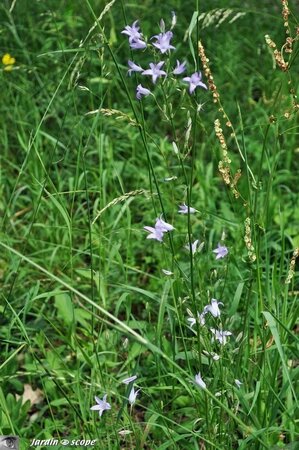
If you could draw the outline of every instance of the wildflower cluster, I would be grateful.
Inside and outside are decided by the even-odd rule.
[[[135,392],[134,382],[137,378],[137,375],[135,375],[130,377],[123,380],[122,381],[123,384],[128,385],[131,387],[129,395],[127,399],[131,406],[132,407],[136,401],[138,393],[139,393],[140,389],[136,390]],[[99,397],[95,396],[96,405],[94,405],[89,409],[99,411],[99,416],[101,417],[104,411],[109,410],[111,409],[111,405],[107,401],[107,394],[104,394],[102,401]]]
[[[197,316],[196,319],[188,309],[187,311],[189,315],[186,322],[189,322],[190,328],[193,329],[193,326],[197,323],[203,328],[206,324],[206,317],[209,313],[214,319],[219,319],[221,315],[221,311],[219,306],[224,304],[216,299],[212,298],[210,303],[206,305],[201,313],[197,312]],[[209,328],[211,335],[211,339],[212,343],[216,341],[219,345],[223,346],[226,345],[228,338],[233,334],[227,330],[223,330],[221,324],[218,329],[214,328]],[[206,384],[203,380],[200,371],[195,377],[195,383],[201,387],[202,389],[206,389]],[[219,361],[220,357],[217,353],[211,352],[203,351],[207,356],[212,358],[215,361]],[[195,333],[197,332],[193,330]]]
[[[204,306],[202,313],[198,312],[196,317],[188,310],[189,317],[187,319],[191,329],[198,322],[200,326],[204,326],[206,322],[206,317],[209,313],[214,319],[219,319],[221,315],[220,305],[224,306],[222,302],[212,298],[210,303]],[[144,226],[144,229],[150,233],[147,237],[149,239],[154,239],[162,243],[164,233],[175,230],[174,226],[162,220],[162,214],[156,221],[155,227]],[[228,337],[232,335],[231,331],[223,330],[220,325],[219,328],[210,328],[212,342],[217,341],[219,344],[224,346],[227,342]],[[213,250],[216,260],[225,258],[228,254],[228,248],[218,242],[218,246]],[[179,206],[178,214],[192,214],[196,213],[196,209],[184,203]],[[190,243],[185,246],[186,250],[191,250],[192,255],[196,254],[200,240],[196,240],[192,243]],[[203,380],[199,372],[195,377],[195,383],[203,389],[206,389],[206,384]],[[207,354],[212,357],[215,362],[221,357],[215,353],[211,354]],[[163,269],[163,273],[168,276],[173,275],[173,272]],[[203,244],[199,245],[202,249]]]
[[[187,61],[176,60],[176,65],[170,64],[169,60],[159,60],[156,55],[169,56],[175,49],[173,42],[173,32],[171,31],[175,24],[174,17],[171,30],[166,31],[164,21],[160,22],[160,33],[152,36],[148,41],[144,36],[137,21],[125,27],[121,34],[127,35],[130,48],[135,51],[150,48],[156,59],[150,62],[148,68],[143,67],[132,60],[128,60],[128,75],[139,74],[143,77],[149,77],[153,85],[157,84],[160,79],[165,79],[171,75],[179,76],[187,70]],[[232,332],[224,329],[220,318],[223,302],[212,297],[207,305],[203,307],[202,311],[196,311],[194,316],[191,311],[187,310],[188,314],[187,323],[192,331],[196,334],[195,325],[203,327],[212,320],[212,325],[207,327],[210,338],[210,342],[218,348],[227,344]],[[147,232],[146,239],[157,241],[162,245],[164,237],[168,233],[175,232],[174,224],[168,223],[166,216],[162,214],[155,219],[154,225],[147,225],[142,228]],[[223,149],[225,168],[223,175],[226,183],[233,187],[229,169],[230,160],[228,156],[225,140],[218,121],[216,133]],[[208,88],[203,82],[201,72],[196,72],[181,79],[188,84],[189,94],[193,95],[197,88]],[[132,407],[136,401],[139,390],[135,386],[136,374],[122,381],[123,384],[128,385],[127,401]],[[189,236],[189,242],[183,247],[189,251],[191,260],[205,245],[197,239],[192,242]],[[111,406],[107,401],[107,393],[102,400],[96,397],[96,404],[90,409],[99,411],[100,416],[107,410],[111,410]],[[217,247],[212,250],[215,260],[221,260],[227,257],[229,249],[219,241]],[[186,203],[179,204],[176,214],[181,216],[185,215],[189,216],[197,213],[197,209]],[[153,94],[151,90],[139,83],[136,89],[136,96],[138,100]],[[205,72],[208,76],[209,86],[213,93],[214,100],[218,101],[217,90],[207,66],[205,65]],[[193,382],[201,388],[206,389],[207,385],[202,377],[202,373],[198,372],[193,378]],[[214,361],[219,360],[221,356],[214,352],[202,351]],[[166,269],[161,269],[165,276],[173,276],[173,272]],[[238,380],[234,380],[238,388],[242,383]],[[192,122],[190,122],[189,134],[191,130]],[[175,143],[174,149],[178,151]]]
[[[212,298],[209,304],[204,307],[202,312],[197,312],[197,316],[196,319],[188,309],[187,311],[189,315],[186,322],[189,322],[190,327],[196,334],[197,332],[192,328],[197,322],[199,327],[204,327],[206,324],[206,317],[209,313],[213,320],[219,321],[218,328],[211,327],[209,330],[211,334],[211,342],[214,343],[215,342],[222,347],[226,345],[230,336],[232,336],[232,331],[224,330],[220,321],[221,311],[219,306],[224,304],[216,299]],[[194,381],[202,390],[207,388],[206,382],[203,380],[201,372],[199,372],[194,376]],[[221,354],[209,351],[203,350],[203,354],[210,358],[215,362],[221,358]],[[239,390],[243,383],[239,380],[235,378],[234,383]],[[215,396],[221,395],[221,393],[215,393]]]
[[[121,33],[128,36],[129,45],[132,50],[143,50],[147,48],[152,48],[155,57],[157,57],[156,53],[157,49],[161,55],[166,55],[175,49],[171,42],[173,38],[173,33],[171,30],[165,31],[165,24],[163,20],[160,21],[160,33],[151,37],[147,43],[136,20],[131,26],[127,25]],[[149,63],[149,68],[145,69],[130,59],[128,62],[128,75],[130,76],[134,73],[139,73],[143,76],[151,77],[152,83],[155,85],[160,78],[165,78],[172,74],[173,75],[178,76],[184,73],[187,69],[187,65],[186,61],[181,62],[176,59],[176,64],[172,69],[167,72],[165,69],[166,61],[163,60]],[[201,72],[196,72],[188,76],[183,78],[183,81],[189,84],[189,93],[193,94],[198,87],[200,88],[207,89],[206,85],[202,80]],[[136,97],[138,100],[151,94],[152,94],[151,90],[145,87],[140,82],[136,89]],[[176,22],[176,16],[173,14],[172,27],[173,28]]]
[[[161,216],[156,219],[155,227],[147,226],[142,227],[149,233],[146,239],[151,239],[156,240],[163,243],[163,238],[165,233],[175,230],[174,226],[164,221],[162,218],[163,215],[159,215]],[[212,251],[216,256],[216,260],[223,258],[229,253],[227,247],[222,245],[219,242],[217,248]],[[179,206],[178,214],[194,214],[196,211],[196,209],[192,207],[185,204]],[[197,252],[198,245],[200,243],[198,239],[191,243],[191,251],[193,255]],[[188,250],[190,250],[189,243],[184,247]],[[203,244],[202,242],[201,247],[202,249]]]
[[[162,242],[164,233],[175,230],[174,229],[174,227],[163,220],[161,214],[160,218],[156,218],[156,222],[154,227],[146,226],[143,228],[150,233],[147,237],[147,239],[154,239],[159,241]]]

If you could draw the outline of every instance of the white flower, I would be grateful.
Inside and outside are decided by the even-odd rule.
[[[213,317],[220,317],[221,313],[221,312],[218,305],[220,304],[223,305],[223,303],[222,302],[218,302],[217,300],[212,298],[211,303],[210,305],[206,305],[204,308],[204,312],[205,314],[209,312],[211,313]]]
[[[144,227],[143,227],[149,234],[148,233],[147,239],[153,239],[157,240],[161,242],[163,241],[163,232],[159,229],[153,228],[155,227],[146,226]]]
[[[219,259],[224,258],[228,253],[228,248],[226,246],[222,246],[219,242],[218,245],[218,247],[212,251],[216,254],[216,260]]]
[[[156,219],[155,227],[145,226],[144,228],[149,234],[146,239],[154,239],[159,241],[162,242],[164,233],[175,230],[174,229],[174,227],[170,224],[166,222],[162,219],[162,214],[160,217]]]
[[[139,84],[136,89],[136,98],[139,100],[141,100],[142,96],[147,96],[151,94],[151,91],[149,89],[145,88],[140,84]]]
[[[166,275],[168,276],[173,275],[173,272],[170,271],[165,269],[162,269],[162,272]]]
[[[206,389],[206,384],[203,380],[201,376],[201,375],[200,371],[196,376],[195,374],[195,383],[203,389]]]
[[[183,214],[188,214],[188,211],[190,214],[194,214],[196,211],[196,209],[190,206],[185,205],[187,204],[183,204],[179,206],[180,210],[179,208],[178,213]]]
[[[160,62],[156,64],[152,63],[149,64],[150,68],[151,69],[144,70],[142,73],[142,75],[148,75],[152,76],[152,80],[154,84],[155,84],[158,78],[162,76],[166,76],[168,74],[163,70],[161,70],[162,66],[166,63],[163,61]],[[157,44],[152,44],[155,45]]]
[[[218,340],[221,345],[225,345],[227,341],[227,336],[233,335],[232,334],[232,333],[228,331],[218,330],[211,328],[210,330],[215,336],[214,340],[215,339]]]
[[[200,314],[201,313],[197,312],[197,319],[200,325],[203,326],[205,325],[205,315],[204,313]],[[190,317],[188,317],[187,320],[189,323],[191,328],[195,325],[196,321],[196,318],[192,316]]]
[[[129,60],[128,63],[128,65],[130,68],[127,73],[128,73],[129,76],[131,76],[132,72],[142,72],[144,69],[140,66],[134,63],[133,61]]]
[[[166,222],[162,219],[162,215],[160,215],[160,217],[156,219],[156,221],[155,228],[159,230],[163,233],[165,232],[172,231],[175,229],[172,225]]]
[[[130,392],[128,400],[132,407],[133,405],[136,401],[137,396],[139,391],[141,390],[139,388],[136,392],[133,386]]]
[[[234,381],[237,387],[240,388],[243,383],[241,381],[237,379],[234,380]]]
[[[191,328],[195,325],[196,321],[197,320],[193,317],[189,317],[188,319],[187,317],[187,321],[189,322]]]
[[[95,396],[95,400],[97,404],[91,407],[90,409],[99,411],[99,412],[100,418],[105,410],[109,410],[111,409],[111,405],[106,401],[107,397],[107,394],[105,394],[102,400]]]
[[[132,376],[123,380],[122,379],[122,383],[127,385],[133,381],[135,381],[137,379],[137,375],[133,375],[135,376]]]

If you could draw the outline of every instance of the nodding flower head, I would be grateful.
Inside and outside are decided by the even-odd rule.
[[[194,214],[196,211],[196,209],[190,206],[185,205],[187,204],[183,204],[179,206],[180,210],[179,208],[178,213],[183,214],[188,214],[188,211],[190,214]]]
[[[133,61],[129,60],[128,63],[129,68],[128,73],[129,76],[131,76],[132,72],[142,72],[144,69],[140,66],[134,63]]]
[[[145,88],[140,84],[139,84],[136,89],[136,98],[139,100],[141,100],[142,97],[145,97],[151,94],[151,91],[149,89]]]
[[[201,375],[200,371],[196,376],[195,374],[195,383],[200,387],[203,389],[206,389],[206,384],[203,380],[201,376]]]

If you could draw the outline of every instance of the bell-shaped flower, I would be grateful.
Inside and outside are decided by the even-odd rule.
[[[199,87],[206,89],[207,89],[207,85],[202,82],[202,76],[201,72],[196,72],[192,74],[191,77],[187,77],[183,78],[183,81],[185,81],[189,83],[189,93],[192,94],[198,86]]]
[[[219,341],[218,342],[222,345],[225,345],[227,341],[227,337],[231,335],[232,335],[232,333],[228,331],[218,330],[211,328],[210,330],[214,335],[214,339]]]
[[[160,230],[153,227],[147,226],[145,226],[144,229],[149,232],[149,236],[148,234],[147,239],[152,239],[157,240],[161,242],[163,241],[163,232]]]
[[[214,318],[220,317],[221,313],[221,312],[218,305],[223,305],[223,303],[222,302],[218,302],[217,300],[212,298],[211,303],[211,304],[205,306],[204,308],[204,312],[205,314],[209,312],[211,313]]]
[[[132,25],[132,26],[127,25],[124,30],[121,31],[121,33],[127,35],[129,38],[129,43],[131,48],[134,49],[143,49],[147,47],[146,43],[142,40],[143,38],[142,34],[139,30],[141,29],[138,25],[138,21],[135,21]]]
[[[141,49],[145,49],[147,46],[146,42],[143,41],[139,39],[138,40],[130,42],[130,46],[131,48],[136,50]]]
[[[147,239],[154,239],[159,241],[162,242],[164,233],[174,230],[174,227],[170,224],[166,222],[162,219],[162,214],[160,217],[156,219],[155,227],[145,226],[144,229],[150,233],[147,237]]]
[[[97,404],[91,407],[90,409],[99,411],[99,412],[100,418],[105,410],[109,410],[111,409],[111,405],[106,401],[107,397],[107,394],[105,394],[102,400],[96,396],[95,395],[95,400]]]
[[[170,40],[172,39],[173,35],[174,34],[170,31],[168,31],[164,33],[159,33],[159,34],[152,37],[151,39],[156,39],[156,42],[152,44],[154,46],[160,50],[162,54],[166,53],[168,50],[175,49],[175,47],[171,45],[170,44]]]
[[[216,255],[216,260],[219,259],[224,258],[228,253],[228,248],[226,246],[222,246],[219,242],[217,248],[213,250],[213,254],[214,252]]]
[[[133,376],[127,378],[123,380],[122,379],[122,383],[127,385],[136,380],[137,379],[137,375],[133,375]]]
[[[132,388],[130,392],[128,400],[131,406],[133,406],[133,405],[136,401],[137,396],[140,390],[139,388],[136,392],[133,385]]]
[[[151,91],[149,89],[145,88],[140,84],[137,86],[136,93],[136,97],[139,101],[144,95],[145,97],[151,94]]]
[[[161,69],[165,62],[163,61],[160,62],[156,64],[152,63],[149,64],[150,69],[148,69],[142,72],[142,75],[148,75],[152,76],[152,79],[153,83],[156,83],[157,79],[162,76],[166,76],[168,74],[163,70],[161,70]]]
[[[186,68],[186,62],[180,63],[179,59],[178,61],[177,59],[177,64],[172,73],[175,75],[179,75],[185,72]]]
[[[163,232],[173,231],[174,229],[174,227],[170,224],[166,222],[162,219],[162,214],[160,217],[156,219],[155,229],[159,229]]]
[[[241,385],[243,384],[240,380],[236,379],[234,381],[238,389],[240,389]]]
[[[138,25],[138,20],[137,20],[133,22],[132,26],[127,25],[124,30],[121,31],[121,33],[127,35],[129,38],[129,42],[137,41],[137,40],[142,38],[142,33],[138,30],[140,30],[140,27]]]
[[[204,311],[201,315],[198,311],[197,314],[197,320],[196,318],[192,316],[187,318],[187,320],[189,323],[191,328],[195,325],[196,321],[202,326],[206,325],[205,324],[205,315]]]
[[[128,65],[130,68],[127,73],[128,73],[129,76],[131,76],[132,72],[142,72],[144,69],[138,65],[133,62],[134,61],[129,60],[128,63]]]
[[[206,384],[203,380],[201,376],[201,375],[200,371],[196,376],[195,374],[195,383],[203,389],[206,389]]]
[[[196,209],[190,206],[188,206],[185,204],[179,206],[180,210],[179,208],[178,213],[183,214],[188,214],[188,211],[190,214],[194,214],[196,211]]]

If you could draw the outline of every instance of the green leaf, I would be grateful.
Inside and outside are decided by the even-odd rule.
[[[61,293],[56,295],[55,296],[55,306],[57,310],[57,314],[59,318],[63,320],[68,325],[74,322],[74,311],[72,301],[70,297],[67,293]]]

